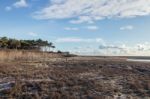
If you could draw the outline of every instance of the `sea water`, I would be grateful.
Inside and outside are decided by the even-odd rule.
[[[150,59],[127,59],[127,61],[131,61],[138,62],[150,62]]]

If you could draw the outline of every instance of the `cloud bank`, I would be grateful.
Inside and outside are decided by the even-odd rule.
[[[139,16],[143,16],[150,15],[150,0],[49,0],[51,1],[49,5],[39,11],[37,11],[33,14],[34,18],[41,19],[50,19],[48,20],[55,19],[70,19],[70,22],[73,23],[84,23],[82,22],[92,23],[98,20],[114,18],[130,18]],[[20,0],[23,1],[25,0]]]
[[[76,44],[78,45],[77,43],[83,44],[83,46],[75,46],[74,48],[70,48],[67,50],[64,51],[69,51],[74,54],[85,55],[107,55],[111,56],[109,55],[116,56],[127,56],[125,55],[131,56],[135,56],[133,55],[137,56],[137,55],[141,56],[145,56],[150,55],[150,43],[148,42],[134,44],[130,45],[126,45],[125,43],[117,44],[118,43],[111,44],[113,43],[108,43],[108,42],[100,38],[87,38],[71,37],[68,37],[64,38],[59,38],[55,39],[55,43],[63,44],[68,43],[70,43],[76,45]]]
[[[97,55],[95,56],[99,55],[118,56],[139,56],[137,55],[142,56],[149,56],[150,52],[150,43],[145,43],[141,44],[137,44],[130,46],[124,45],[126,44],[118,45],[113,45],[105,44],[107,45],[101,44],[100,43],[98,48],[96,48],[93,46],[87,46],[75,47],[74,49],[68,50],[71,52],[75,54],[82,55]]]

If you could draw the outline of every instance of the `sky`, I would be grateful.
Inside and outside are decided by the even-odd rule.
[[[56,47],[55,50],[68,51],[75,54],[86,55],[116,55],[114,56],[123,55],[127,55],[150,56],[150,0],[0,0],[0,37],[5,36],[12,38],[21,39],[37,39],[39,38],[53,42]]]

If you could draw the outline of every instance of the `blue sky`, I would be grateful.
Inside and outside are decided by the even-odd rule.
[[[52,42],[56,45],[57,49],[64,51],[69,51],[73,53],[79,54],[90,55],[150,55],[150,41],[149,36],[150,38],[150,0],[0,0],[0,36],[7,36],[12,38],[23,39],[36,39],[41,38]]]

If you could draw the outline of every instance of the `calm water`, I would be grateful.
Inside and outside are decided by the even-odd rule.
[[[150,62],[150,59],[127,59],[127,61],[131,61],[140,62]]]

